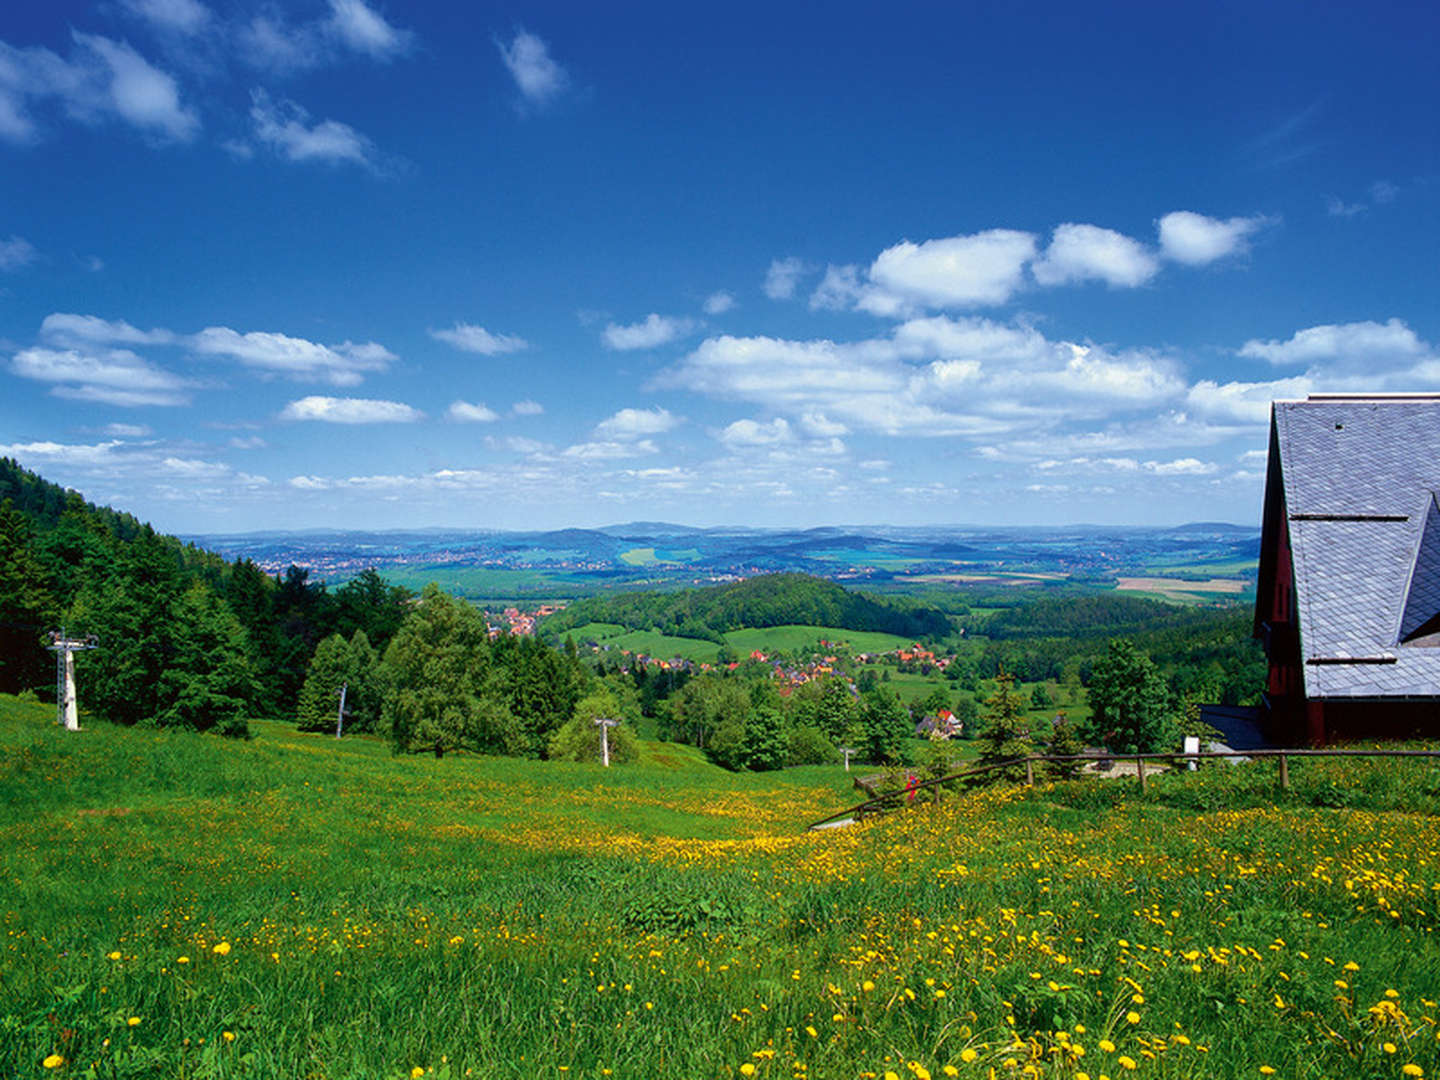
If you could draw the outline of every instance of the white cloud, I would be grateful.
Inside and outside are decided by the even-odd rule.
[[[242,58],[253,66],[277,74],[291,74],[317,66],[327,58],[323,36],[317,26],[291,26],[278,13],[272,12],[256,16],[237,33],[237,42]]]
[[[794,296],[800,278],[809,272],[809,266],[796,256],[772,260],[765,277],[763,287],[766,296],[773,300],[788,300]]]
[[[37,253],[32,244],[23,238],[13,235],[7,239],[0,240],[0,272],[12,272],[22,269],[35,261]]]
[[[374,143],[349,125],[333,120],[326,120],[311,124],[309,114],[303,107],[287,99],[275,103],[264,89],[252,90],[251,119],[256,140],[291,161],[298,162],[354,163],[378,171],[379,164]]]
[[[292,476],[288,481],[289,486],[301,490],[328,490],[332,485],[331,481],[325,478],[311,475]]]
[[[917,436],[991,436],[1004,431],[1051,428],[1126,412],[1141,412],[1181,399],[1187,386],[1175,364],[1164,356],[1143,350],[1111,351],[1098,346],[1048,340],[1034,328],[1000,324],[987,319],[938,316],[901,323],[889,336],[847,343],[722,336],[709,339],[653,381],[653,385],[755,404],[784,415],[814,435],[837,435],[848,429]]]
[[[547,44],[541,38],[520,29],[509,44],[497,41],[496,45],[525,102],[537,107],[548,105],[562,94],[569,84],[568,75],[562,67],[551,58]]]
[[[1321,325],[1298,331],[1287,341],[1248,340],[1238,353],[1244,357],[1265,360],[1274,365],[1308,364],[1331,364],[1343,369],[1377,371],[1405,364],[1412,364],[1433,355],[1433,351],[1401,319],[1393,318],[1382,324],[1373,321]]]
[[[0,445],[0,456],[12,457],[23,463],[39,463],[45,465],[58,465],[88,467],[111,466],[118,461],[115,449],[123,445],[119,440],[94,444],[64,444],[48,441]]]
[[[498,414],[482,403],[470,403],[460,400],[455,400],[449,407],[446,414],[447,418],[453,421],[464,422],[492,422],[499,418]]]
[[[175,343],[177,337],[170,331],[158,328],[147,331],[140,330],[123,320],[107,320],[96,316],[66,313],[52,313],[43,320],[39,336],[48,341],[69,345],[105,345],[114,344],[137,345],[162,345]]]
[[[654,348],[668,343],[692,331],[697,324],[691,318],[664,316],[652,312],[641,322],[629,325],[608,324],[602,332],[601,339],[606,347],[613,350],[630,350]]]
[[[547,445],[541,441],[521,436],[508,436],[503,438],[487,437],[485,443],[490,449],[502,449],[521,454],[535,454],[547,450]]]
[[[1166,462],[1146,461],[1143,466],[1145,470],[1159,476],[1185,476],[1208,475],[1218,471],[1218,466],[1212,463],[1204,462],[1192,457],[1187,457]]]
[[[140,424],[118,423],[112,423],[105,426],[103,433],[109,435],[125,438],[143,438],[153,434],[152,429],[146,425]]]
[[[97,352],[83,352],[75,349],[61,350],[34,347],[18,352],[11,362],[11,371],[19,377],[56,384],[52,393],[60,397],[125,406],[176,406],[188,404],[189,396],[185,380],[146,361],[129,350],[104,350]]]
[[[188,35],[197,33],[206,28],[212,17],[208,8],[197,0],[122,0],[126,9],[162,30]]]
[[[289,403],[280,414],[281,419],[315,421],[350,424],[405,422],[414,422],[423,418],[423,413],[406,404],[384,400],[309,396]]]
[[[1350,218],[1364,213],[1369,209],[1364,203],[1349,204],[1334,195],[1326,197],[1327,214],[1332,217]]]
[[[658,452],[658,447],[651,439],[619,441],[595,441],[573,445],[562,451],[562,457],[583,460],[614,460],[654,454]]]
[[[514,404],[512,408],[513,414],[517,416],[532,416],[544,414],[544,407],[539,403],[532,400],[522,400]]]
[[[1248,238],[1271,221],[1264,216],[1236,217],[1221,221],[1190,211],[1175,211],[1164,216],[1157,222],[1161,251],[1166,258],[1191,266],[1205,265],[1225,257],[1244,253],[1248,248]]]
[[[668,410],[659,407],[652,409],[623,408],[595,426],[595,434],[604,440],[622,440],[663,433],[673,429],[680,422]]]
[[[1031,233],[1012,230],[994,229],[971,235],[930,240],[918,245],[907,240],[881,252],[869,270],[869,279],[879,291],[860,297],[859,306],[878,315],[895,315],[910,306],[942,308],[1004,304],[1022,284],[1024,266],[1036,256],[1036,241]]]
[[[704,313],[712,316],[722,314],[734,308],[736,303],[734,296],[727,291],[721,290],[713,293],[707,297],[703,304]]]
[[[1388,204],[1394,201],[1400,192],[1400,188],[1391,182],[1379,179],[1370,186],[1369,191],[1371,197],[1376,204]]]
[[[201,128],[197,113],[182,104],[175,78],[151,65],[128,44],[76,31],[71,34],[76,47],[68,59],[40,47],[19,49],[0,41],[0,138],[25,143],[37,137],[37,127],[30,110],[32,105],[54,101],[71,117],[92,124],[113,116],[150,135],[168,141],[187,141]]]
[[[729,447],[735,448],[779,445],[793,441],[793,435],[789,423],[783,418],[775,418],[767,423],[761,423],[751,419],[743,419],[733,422],[720,432],[718,438]]]
[[[1306,377],[1255,382],[1233,381],[1221,384],[1213,380],[1199,380],[1189,390],[1186,397],[1187,407],[1200,415],[1226,421],[1256,424],[1268,423],[1271,403],[1276,400],[1302,398],[1316,387],[1314,380]]]
[[[137,128],[176,141],[186,141],[194,137],[200,127],[198,114],[181,104],[178,87],[173,77],[151,65],[126,43],[76,32],[74,36],[77,43],[90,51],[100,61],[99,88],[103,105]]]
[[[859,281],[857,267],[853,265],[836,266],[829,265],[822,280],[810,297],[809,306],[812,310],[844,310],[850,308],[860,298],[864,290]]]
[[[198,354],[230,357],[247,366],[266,373],[285,375],[296,379],[328,382],[338,386],[351,386],[362,382],[364,373],[384,370],[396,357],[381,345],[371,342],[357,344],[349,342],[328,346],[278,333],[262,332],[240,333],[227,327],[209,327],[189,338],[188,343]]]
[[[226,476],[232,471],[228,465],[196,459],[182,458],[171,456],[162,459],[159,466],[161,471],[176,476],[193,479],[214,479]]]
[[[514,335],[494,334],[477,325],[457,322],[452,330],[428,330],[430,336],[462,350],[489,356],[524,350],[530,346],[525,339]]]
[[[1159,271],[1159,263],[1153,254],[1137,241],[1118,232],[1086,224],[1065,223],[1055,228],[1049,248],[1032,266],[1032,272],[1039,285],[1051,286],[1095,280],[1103,281],[1113,288],[1132,288],[1148,283]]]
[[[379,14],[360,0],[330,0],[331,16],[328,26],[332,34],[352,50],[365,53],[377,60],[387,61],[410,48],[412,34],[392,26]]]
[[[246,450],[263,449],[268,445],[265,439],[258,436],[235,436],[228,440],[227,444],[231,449]]]

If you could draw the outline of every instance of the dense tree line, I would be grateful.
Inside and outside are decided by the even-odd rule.
[[[545,622],[545,632],[558,635],[591,622],[614,623],[630,629],[654,629],[667,634],[721,642],[725,633],[744,628],[761,628],[793,624],[825,626],[857,631],[879,631],[918,639],[944,637],[954,629],[950,619],[938,609],[906,597],[881,598],[847,590],[830,581],[796,572],[757,576],[735,583],[666,593],[648,592],[595,597],[576,603]]]
[[[383,651],[407,615],[411,593],[388,584],[372,569],[333,591],[309,579],[308,571],[294,567],[273,578],[247,559],[229,563],[218,555],[158,533],[129,515],[96,506],[5,459],[0,459],[0,650],[0,692],[33,691],[54,700],[54,660],[44,646],[49,632],[62,626],[73,635],[97,635],[101,646],[77,660],[85,710],[113,721],[245,734],[248,717],[294,717],[301,689],[317,645],[331,634],[363,635],[370,650]]]

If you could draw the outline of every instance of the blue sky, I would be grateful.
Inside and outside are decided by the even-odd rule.
[[[1440,88],[1433,52],[1440,15],[1419,5],[950,5],[402,4],[372,0],[110,0],[9,5],[0,17],[0,454],[174,532],[224,532],[324,526],[534,528],[644,520],[753,525],[1258,521],[1269,400],[1317,391],[1440,390],[1440,166],[1433,112]]]

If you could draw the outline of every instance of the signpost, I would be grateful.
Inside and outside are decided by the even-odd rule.
[[[858,752],[856,748],[842,747],[838,747],[839,751],[844,755],[844,759],[845,771],[850,771],[850,760],[852,754]]]

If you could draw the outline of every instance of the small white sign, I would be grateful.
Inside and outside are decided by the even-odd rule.
[[[1200,749],[1200,744],[1198,736],[1185,736],[1183,740],[1183,752],[1188,755],[1198,754]],[[1187,764],[1187,769],[1194,771],[1197,767],[1197,762],[1192,758]]]

